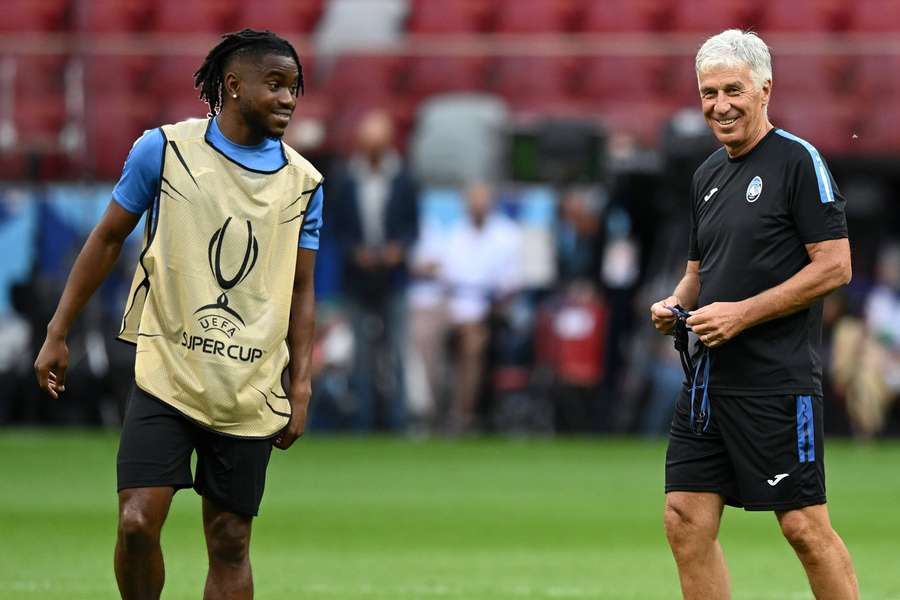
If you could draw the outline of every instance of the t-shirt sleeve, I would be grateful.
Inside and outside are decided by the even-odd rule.
[[[844,238],[848,236],[845,212],[845,200],[838,188],[825,162],[814,147],[810,145],[798,153],[799,157],[794,164],[794,171],[788,189],[790,208],[798,232],[803,243],[813,243],[826,240]]]
[[[700,261],[700,255],[698,242],[696,212],[696,175],[692,180],[690,189],[689,206],[689,239],[688,260],[693,261]]]
[[[312,250],[318,250],[319,246],[320,231],[323,224],[323,213],[324,185],[319,185],[307,207],[307,212],[304,219],[299,242],[299,247]]]
[[[113,190],[112,195],[113,199],[127,211],[137,214],[143,213],[151,204],[157,192],[161,175],[162,155],[164,144],[164,136],[159,128],[145,131],[143,135],[135,141],[127,157],[119,180]]]

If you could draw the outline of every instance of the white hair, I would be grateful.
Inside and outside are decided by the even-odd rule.
[[[771,58],[769,49],[763,40],[754,33],[737,29],[729,29],[707,39],[702,45],[697,53],[695,61],[695,67],[698,80],[702,73],[711,69],[719,67],[738,67],[745,66],[749,67],[751,78],[756,88],[761,89],[765,82],[772,80]]]

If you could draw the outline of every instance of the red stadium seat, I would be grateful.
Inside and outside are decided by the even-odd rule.
[[[363,54],[346,54],[337,58],[331,66],[329,75],[323,86],[339,103],[350,100],[357,95],[363,95],[380,97],[391,96],[398,91],[403,76],[404,62],[401,58],[394,56]]]
[[[666,97],[672,89],[671,82],[674,78],[671,59],[667,57],[649,56],[600,56],[584,59],[578,69],[582,93],[591,100],[609,100],[626,101],[630,99],[640,100]]]
[[[201,65],[204,59],[203,55],[162,55],[155,60],[153,73],[150,87],[153,96],[165,101],[172,99],[180,100],[189,99],[196,99],[200,92],[194,88],[194,73]]]
[[[854,0],[850,16],[850,26],[852,30],[863,32],[895,33],[900,31],[900,4],[895,0]]]
[[[503,0],[497,2],[497,10],[495,18],[495,31],[502,33],[523,33],[560,32],[568,30],[571,24],[570,20],[572,5],[568,0]]]
[[[483,28],[482,15],[471,0],[415,0],[411,5],[411,10],[406,29],[411,33],[456,33],[477,31]]]
[[[147,129],[158,126],[158,108],[151,99],[140,95],[118,94],[95,94],[88,98],[89,111],[86,117],[87,154],[85,159],[88,163],[85,167],[97,177],[113,180],[118,178],[127,155],[134,141]]]
[[[480,91],[484,87],[486,60],[481,57],[469,57],[425,56],[411,59],[407,80],[406,89],[413,99],[418,100],[431,95],[450,92],[473,91]]]
[[[900,94],[900,56],[894,55],[867,55],[859,58],[857,77],[855,81],[855,88],[858,99],[863,102],[872,104],[874,106],[883,106],[883,103],[895,103],[896,99]]]
[[[639,101],[613,101],[596,105],[593,112],[604,124],[610,134],[627,134],[633,136],[642,144],[647,147],[654,147],[657,143],[665,124],[675,112],[678,107],[664,103],[650,100]]]
[[[59,135],[65,123],[65,101],[63,96],[46,96],[41,98],[41,102],[18,102],[15,107],[15,124],[19,147],[23,148],[44,149],[56,149],[59,139]]]
[[[160,32],[177,33],[223,33],[236,30],[238,25],[236,7],[237,3],[226,0],[157,0],[155,29]]]
[[[287,34],[300,32],[307,33],[313,30],[322,12],[322,0],[267,0],[263,2],[238,2],[237,17],[237,28],[268,29],[280,34]]]
[[[67,64],[67,57],[62,55],[20,55],[15,58],[16,73],[13,87],[17,102],[34,102],[42,99],[46,96],[53,95],[63,96],[65,89],[65,75]]]
[[[673,3],[666,0],[588,0],[586,4],[580,29],[590,32],[606,32],[611,33],[653,31],[661,31],[669,29],[671,25],[671,8]]]
[[[793,97],[812,94],[835,94],[847,91],[845,87],[852,79],[855,62],[846,56],[800,55],[785,54],[773,56],[773,94],[785,94]]]
[[[568,57],[516,56],[497,59],[491,67],[492,90],[503,97],[514,107],[521,105],[531,105],[542,102],[557,103],[574,97],[574,61]]]
[[[76,16],[77,28],[81,31],[93,33],[113,33],[149,30],[152,26],[155,7],[154,3],[143,0],[92,0],[88,2],[79,2]]]
[[[671,87],[670,97],[675,101],[685,106],[700,108],[700,98],[695,67],[695,55],[691,55],[677,56],[670,59],[667,69],[668,75],[668,82]]]
[[[0,32],[47,32],[68,30],[71,26],[71,6],[70,0],[5,0],[2,4],[2,18],[0,18]]]
[[[760,30],[764,32],[771,31],[800,32],[821,32],[845,30],[849,25],[847,5],[844,0],[770,0],[767,4]]]
[[[771,120],[774,125],[804,139],[816,147],[827,160],[832,157],[846,155],[853,152],[859,146],[858,139],[853,138],[854,133],[859,136],[860,124],[857,112],[852,104],[833,97],[824,97],[813,103],[809,102],[802,104],[795,102],[774,102],[770,109]]]
[[[900,116],[895,110],[881,110],[870,113],[863,120],[856,138],[851,138],[850,147],[853,152],[859,154],[884,156],[890,154],[893,159],[900,150]]]
[[[762,7],[758,1],[748,0],[734,0],[714,2],[707,0],[680,0],[673,3],[672,26],[673,31],[701,33],[710,36],[729,28],[758,29]]]
[[[156,58],[151,56],[111,55],[99,54],[95,55],[86,55],[83,60],[84,72],[84,80],[86,88],[96,92],[117,91],[123,92],[130,91],[136,93],[148,91],[155,69]]]

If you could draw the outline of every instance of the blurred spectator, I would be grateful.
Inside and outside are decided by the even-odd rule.
[[[559,220],[556,230],[556,246],[558,275],[561,282],[567,282],[580,279],[591,281],[596,280],[599,274],[603,247],[603,239],[598,211],[592,197],[584,190],[573,188],[564,192],[559,204]]]
[[[835,386],[845,392],[848,413],[854,433],[865,439],[875,436],[884,428],[886,415],[900,393],[900,321],[896,318],[900,311],[900,245],[892,244],[882,253],[878,262],[876,283],[866,301],[863,320],[847,316],[836,325],[833,339],[832,370]]]
[[[452,432],[465,432],[474,428],[477,402],[484,372],[485,352],[489,339],[488,317],[493,303],[504,301],[521,287],[521,268],[522,243],[519,225],[507,217],[494,211],[493,190],[483,183],[474,183],[467,189],[467,218],[449,234],[440,263],[441,273],[440,278],[448,290],[448,316],[456,336],[457,348],[457,361],[449,426]]]
[[[373,111],[364,116],[359,126],[356,152],[327,188],[332,195],[331,217],[344,261],[344,286],[351,315],[356,343],[351,387],[358,402],[357,426],[362,429],[403,429],[405,420],[402,363],[405,323],[408,251],[417,237],[418,211],[417,204],[418,188],[395,149],[393,124],[387,112]]]
[[[439,224],[425,224],[411,257],[411,271],[413,276],[408,295],[410,311],[410,337],[406,363],[409,415],[417,429],[432,430],[437,424],[437,417],[443,405],[443,376],[445,371],[448,324],[446,305],[446,291],[441,280],[441,265],[446,249],[446,234]]]
[[[606,306],[589,281],[579,281],[568,286],[560,296],[551,300],[540,312],[537,330],[537,360],[550,377],[549,396],[555,408],[555,430],[562,432],[589,432],[600,420],[605,401],[601,386],[604,375],[604,354],[609,314]]]

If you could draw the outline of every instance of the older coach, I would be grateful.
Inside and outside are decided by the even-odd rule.
[[[684,598],[709,600],[730,598],[728,570],[717,537],[724,504],[751,510],[774,511],[784,535],[800,558],[816,599],[858,599],[857,583],[848,550],[831,525],[826,503],[822,417],[822,362],[821,357],[822,297],[851,279],[850,254],[843,199],[822,157],[810,143],[770,124],[767,113],[772,89],[771,58],[766,44],[756,34],[729,29],[705,41],[695,58],[703,115],[723,148],[713,153],[694,174],[691,191],[691,228],[687,269],[672,295],[650,307],[653,324],[663,334],[671,333],[680,317],[699,339],[692,353],[686,385],[677,402],[667,450],[665,528],[678,568]]]

